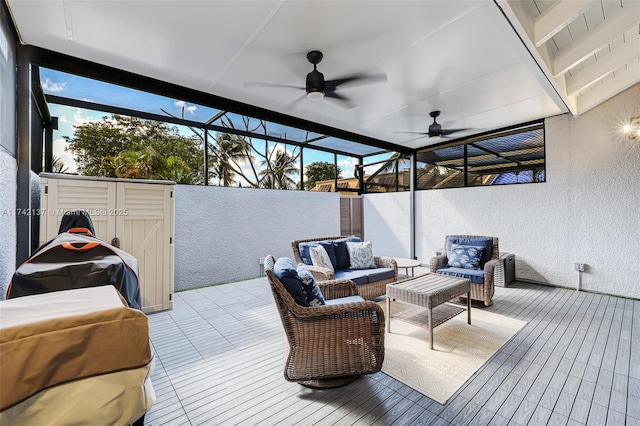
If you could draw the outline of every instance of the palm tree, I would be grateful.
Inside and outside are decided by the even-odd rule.
[[[212,151],[214,158],[212,169],[214,177],[218,178],[219,182],[224,186],[232,186],[235,184],[236,170],[234,167],[238,162],[248,157],[248,143],[240,136],[227,133],[222,133],[217,136],[216,141],[216,146],[212,146]]]
[[[52,158],[52,172],[55,173],[66,173],[70,170],[68,168],[60,157],[54,155]]]
[[[295,176],[299,175],[299,170],[295,163],[298,157],[297,155],[292,155],[285,151],[277,151],[273,160],[267,159],[262,161],[260,166],[265,167],[259,174],[263,178],[261,184],[262,188],[281,189],[295,189],[296,185],[296,181],[290,177],[291,175]]]

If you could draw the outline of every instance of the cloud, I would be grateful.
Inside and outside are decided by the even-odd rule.
[[[173,102],[175,106],[183,110],[192,114],[194,114],[197,109],[198,108],[194,105],[187,105],[185,101],[177,100]]]
[[[77,165],[74,159],[72,154],[67,150],[69,144],[64,138],[60,138],[53,141],[53,155],[60,158],[67,168],[67,172],[72,173],[77,173]]]
[[[93,118],[83,116],[83,112],[85,112],[80,108],[76,108],[76,109],[73,116],[73,124],[74,126],[78,126],[91,122],[98,121],[100,121]]]
[[[338,161],[338,167],[341,169],[343,178],[349,178],[354,176],[353,172],[355,166],[358,162],[356,158],[348,157]]]
[[[67,83],[57,83],[53,82],[50,78],[47,78],[43,81],[41,81],[42,88],[45,93],[60,93],[64,91],[66,87]]]

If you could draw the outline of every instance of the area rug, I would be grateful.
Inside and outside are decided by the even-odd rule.
[[[524,326],[526,322],[491,313],[483,310],[471,308],[471,325],[467,324],[467,312],[463,312],[434,329],[434,350],[429,350],[429,337],[427,328],[420,327],[392,317],[391,324],[391,333],[385,333],[385,358],[382,371],[443,405],[454,393],[513,336]],[[391,309],[394,315],[403,310],[415,310],[420,308],[394,302]],[[386,311],[386,302],[382,301],[381,305]]]

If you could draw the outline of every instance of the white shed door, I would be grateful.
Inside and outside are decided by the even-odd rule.
[[[172,308],[173,276],[173,209],[173,186],[166,185],[122,182],[117,182],[117,208],[114,212],[115,216],[116,230],[115,234],[120,240],[120,247],[138,259],[141,281],[142,306],[145,312],[150,312]]]

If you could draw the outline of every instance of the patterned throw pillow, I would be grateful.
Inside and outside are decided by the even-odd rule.
[[[479,265],[481,260],[484,248],[480,246],[461,245],[455,244],[451,244],[450,251],[447,256],[448,258],[448,266],[454,267],[478,270],[480,269]]]
[[[302,283],[302,287],[306,294],[307,300],[310,306],[316,306],[325,305],[325,301],[319,287],[312,274],[303,264],[299,264],[297,270],[298,275]]]
[[[334,272],[334,269],[328,254],[322,246],[318,245],[319,246],[310,247],[309,251],[313,266],[317,266],[327,268]]]
[[[376,268],[376,266],[373,254],[371,241],[364,242],[346,242],[348,252],[350,261],[350,269],[365,269]]]
[[[275,263],[275,258],[271,255],[267,255],[264,259],[263,263],[264,271],[269,270],[273,271]]]

